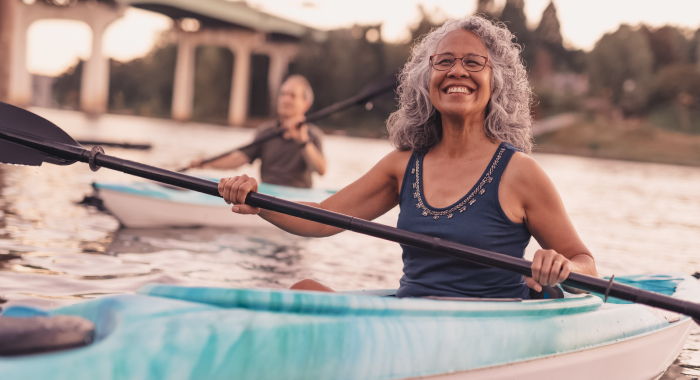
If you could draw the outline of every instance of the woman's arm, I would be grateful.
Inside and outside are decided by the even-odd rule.
[[[357,180],[320,203],[302,203],[315,207],[361,218],[371,220],[385,213],[398,204],[398,196],[404,171],[411,153],[395,151],[386,156],[367,173]],[[244,175],[239,177],[223,178],[219,184],[219,192],[229,204],[233,204],[232,211],[241,214],[258,214],[271,223],[288,232],[302,236],[319,237],[334,235],[342,231],[341,229],[266,210],[252,207],[243,203],[247,194],[251,191],[257,191],[257,183],[254,179]]]
[[[533,277],[527,283],[536,290],[541,290],[540,285],[555,285],[566,279],[571,271],[596,276],[597,273],[593,256],[579,237],[566,211],[560,196],[551,180],[544,171],[532,158],[521,153],[516,153],[503,174],[499,196],[504,211],[511,220],[525,223],[529,230],[543,249],[536,251],[532,266]]]

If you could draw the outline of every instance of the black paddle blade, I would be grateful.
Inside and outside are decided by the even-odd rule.
[[[18,107],[8,104],[0,102],[0,130],[16,132],[39,137],[68,145],[80,147],[80,145],[60,128],[49,121],[33,113]],[[21,145],[1,139],[0,140],[0,163],[35,166],[39,166],[44,162],[57,165],[69,165],[76,162],[52,156],[40,151]]]

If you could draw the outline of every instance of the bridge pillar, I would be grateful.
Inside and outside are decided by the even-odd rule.
[[[31,76],[27,69],[27,34],[29,26],[34,22],[41,19],[66,19],[84,21],[93,31],[91,56],[85,64],[81,81],[80,105],[82,110],[91,114],[100,114],[107,110],[109,70],[108,62],[102,51],[102,41],[104,32],[111,23],[123,16],[124,7],[100,3],[89,3],[81,2],[71,6],[53,6],[40,2],[29,4],[17,1],[15,13],[12,47],[12,59],[9,98],[9,102],[24,107],[29,106],[32,96]]]
[[[27,69],[27,33],[30,22],[28,15],[29,6],[23,3],[17,3],[15,8],[16,14],[15,13],[13,37],[11,45],[11,72],[9,84],[8,102],[19,107],[25,107],[29,106],[31,99],[31,76]]]
[[[15,18],[17,2],[13,0],[0,0],[0,101],[7,102],[9,101],[12,60],[12,47],[13,43]]]
[[[268,91],[270,98],[270,115],[277,115],[277,102],[281,85],[287,71],[287,68],[289,63],[287,59],[279,54],[269,55],[270,59],[270,63],[268,75]]]
[[[180,121],[189,121],[192,115],[194,95],[195,69],[195,43],[185,34],[180,34],[178,40],[176,68],[174,83],[172,107],[172,119]]]
[[[232,79],[232,86],[229,104],[228,125],[240,125],[244,124],[247,118],[248,110],[248,100],[250,93],[250,77],[251,51],[249,47],[241,44],[233,49],[235,58],[234,63]]]
[[[289,63],[297,53],[298,48],[290,44],[278,44],[266,43],[259,51],[269,56],[270,62],[268,76],[268,87],[270,99],[270,115],[276,115],[277,111],[277,102],[280,90],[283,80],[287,74]]]
[[[81,80],[80,101],[80,107],[82,111],[89,115],[98,115],[106,112],[107,110],[109,95],[109,59],[103,55],[103,35],[106,28],[111,21],[107,23],[97,21],[90,24],[93,33],[92,44],[92,51],[90,57],[84,63]]]
[[[287,72],[287,68],[290,61],[297,53],[298,47],[288,43],[278,43],[265,41],[265,35],[261,33],[238,30],[214,29],[206,29],[193,32],[187,32],[180,30],[173,30],[169,36],[170,41],[177,43],[178,47],[172,109],[172,119],[183,121],[190,120],[192,115],[193,107],[195,80],[195,48],[200,45],[214,45],[226,47],[231,50],[234,55],[234,61],[229,102],[228,119],[228,125],[244,125],[247,119],[249,99],[251,87],[251,54],[256,53],[266,54],[270,56],[270,65],[268,75],[269,90],[274,114],[276,109],[276,101],[282,81]]]

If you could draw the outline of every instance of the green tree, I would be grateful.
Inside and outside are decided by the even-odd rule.
[[[479,14],[484,16],[489,19],[493,19],[495,12],[495,4],[494,0],[478,0],[476,9],[475,14]]]
[[[612,101],[618,105],[625,94],[624,88],[626,86],[628,95],[633,96],[635,104],[641,107],[646,104],[649,88],[654,66],[654,56],[650,48],[648,39],[643,31],[622,24],[616,32],[606,34],[598,41],[589,55],[588,66],[591,86],[594,93],[600,93],[606,88],[610,90],[612,95]]]
[[[536,38],[531,30],[527,26],[527,19],[524,10],[524,0],[507,0],[501,13],[498,20],[504,23],[515,36],[515,42],[521,45],[523,50],[521,55],[529,71],[531,67],[536,64]]]
[[[654,71],[658,71],[664,67],[670,65],[684,64],[692,62],[691,53],[691,42],[685,36],[682,31],[675,27],[671,26],[666,26],[656,29],[643,26],[640,28],[646,35],[649,41],[649,45],[654,57]]]
[[[655,106],[675,102],[680,93],[685,93],[690,95],[696,100],[700,100],[700,70],[693,64],[681,64],[669,65],[663,68],[655,75],[650,88],[651,92],[649,102],[650,106]]]
[[[217,46],[201,46],[196,49],[195,62],[195,81],[193,111],[192,118],[195,120],[223,124],[227,122],[229,102],[231,89],[233,66],[236,58],[230,50]]]
[[[173,83],[176,52],[176,45],[167,45],[154,49],[148,56],[127,62],[110,61],[109,111],[119,113],[130,113],[150,117],[170,117],[173,88]]]
[[[60,108],[70,109],[75,110],[79,109],[79,103],[80,81],[84,64],[84,63],[81,59],[76,65],[71,67],[57,78],[53,85],[52,91],[54,100],[56,101]]]
[[[393,59],[389,65],[386,56],[386,44],[380,39],[374,39],[381,31],[381,25],[370,25],[329,31],[326,40],[320,43],[310,38],[304,38],[300,46],[300,53],[290,67],[290,74],[300,74],[308,79],[315,92],[315,102],[311,111],[322,108],[355,95],[364,87],[399,69]],[[344,128],[355,128],[366,122],[367,117],[384,118],[384,106],[378,106],[370,113],[358,108],[335,114],[322,122],[326,124]],[[376,119],[373,125],[377,126]]]
[[[557,70],[564,70],[570,66],[569,61],[569,55],[563,44],[563,38],[560,29],[560,23],[558,19],[555,5],[551,1],[542,14],[540,23],[533,33],[535,38],[537,47],[544,50],[552,57],[553,67]]]

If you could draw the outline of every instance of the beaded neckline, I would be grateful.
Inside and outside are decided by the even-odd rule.
[[[448,219],[452,218],[455,212],[462,213],[467,210],[467,207],[473,205],[476,201],[476,196],[484,194],[486,190],[484,187],[487,183],[491,183],[493,179],[492,175],[500,160],[505,148],[500,147],[497,154],[490,167],[482,176],[478,183],[471,192],[458,203],[446,210],[436,211],[429,208],[424,201],[421,193],[421,178],[420,174],[421,164],[421,157],[416,157],[414,168],[412,168],[412,174],[415,174],[415,181],[413,185],[414,192],[413,197],[417,199],[416,208],[421,210],[423,216],[432,216],[434,220],[438,220],[442,216],[446,215]]]

